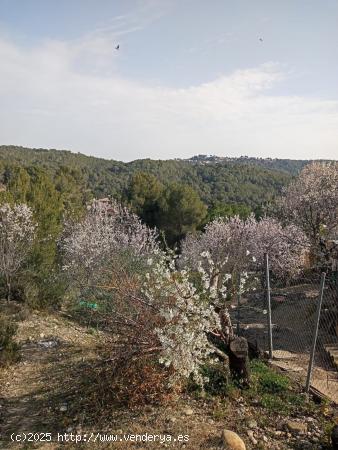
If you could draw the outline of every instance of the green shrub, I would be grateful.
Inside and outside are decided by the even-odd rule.
[[[251,372],[252,376],[251,385],[254,389],[262,393],[271,393],[271,394],[284,392],[288,390],[290,385],[290,382],[288,378],[269,367],[262,361],[258,360],[253,360],[251,363]]]
[[[1,318],[0,321],[0,365],[5,365],[18,359],[18,354],[19,346],[15,343],[14,339],[13,339],[17,329],[17,325],[7,319]]]
[[[212,364],[205,364],[200,370],[201,376],[208,380],[204,385],[204,393],[208,394],[211,396],[228,396],[230,391],[233,386],[229,376],[229,369],[226,364],[220,361]],[[198,395],[202,393],[201,388],[191,377],[188,382],[187,387],[188,392],[192,392]]]
[[[53,272],[52,268],[50,273],[46,272],[46,273],[41,272],[39,275],[32,273],[25,273],[18,279],[17,286],[18,295],[17,300],[26,304],[31,309],[43,310],[44,309],[58,309],[64,297],[65,293],[66,285],[62,275],[57,272]]]
[[[271,394],[280,393],[287,391],[290,385],[290,382],[288,378],[274,371],[267,366],[261,361],[255,361],[252,366],[252,370],[255,375],[258,379],[259,389],[260,391]]]
[[[268,410],[282,415],[286,415],[290,413],[292,409],[292,405],[283,398],[279,396],[267,393],[261,395],[261,405]]]
[[[268,366],[264,362],[255,359],[251,363],[251,371],[252,375],[250,387],[244,394],[251,399],[259,400],[260,404],[269,411],[284,415],[291,414],[297,412],[306,414],[315,412],[316,406],[312,401],[308,401],[304,394],[299,393],[298,388],[292,385],[290,379]]]
[[[229,372],[227,366],[223,362],[219,362],[212,365],[204,366],[202,369],[202,375],[208,379],[208,381],[205,386],[205,391],[211,395],[223,395],[227,394],[229,381]]]

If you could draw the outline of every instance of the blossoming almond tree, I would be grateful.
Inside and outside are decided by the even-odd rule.
[[[96,299],[105,297],[109,308],[99,309],[99,315],[104,317],[105,327],[110,327],[113,335],[111,346],[114,350],[112,359],[117,361],[117,366],[133,365],[135,360],[141,361],[152,356],[162,365],[164,371],[169,370],[171,383],[179,379],[193,376],[198,383],[204,383],[199,369],[217,350],[208,337],[210,333],[222,334],[221,318],[209,300],[225,293],[222,289],[216,291],[210,280],[210,272],[205,271],[203,267],[199,268],[201,282],[197,288],[191,280],[191,275],[189,271],[177,269],[173,255],[164,255],[157,246],[155,233],[143,225],[136,216],[114,202],[102,204],[95,202],[89,209],[83,220],[79,223],[68,224],[61,243],[65,259],[64,269],[68,271],[74,281],[83,289],[90,284]],[[125,262],[118,257],[123,251],[131,251],[133,256]],[[146,264],[140,265],[135,264],[141,260]]]
[[[197,235],[188,235],[182,244],[182,253],[180,259],[181,265],[197,270],[202,265],[205,270],[210,273],[211,282],[214,289],[218,289],[225,281],[234,279],[237,273],[243,270],[247,265],[249,261],[248,256],[248,246],[250,233],[255,224],[255,220],[252,215],[245,222],[237,216],[228,219],[224,219],[218,218],[206,225],[204,233]],[[226,276],[227,280],[223,280]]]
[[[199,272],[205,282],[210,284],[208,297],[219,309],[221,337],[212,340],[217,341],[227,348],[230,358],[230,367],[247,383],[249,379],[248,367],[246,358],[239,357],[237,351],[244,343],[234,336],[226,299],[231,298],[237,291],[243,292],[257,284],[263,273],[264,265],[264,253],[268,253],[270,258],[270,267],[276,275],[283,276],[297,273],[301,270],[303,263],[302,253],[307,245],[307,238],[300,229],[293,225],[284,228],[277,220],[268,217],[258,221],[252,215],[246,220],[242,220],[238,217],[227,219],[217,219],[207,225],[204,233],[197,235],[189,235],[183,243],[180,261],[181,266],[187,270]],[[209,336],[213,336],[212,332]]]
[[[338,232],[338,162],[332,162],[326,163],[322,162],[316,162],[306,166],[301,172],[298,178],[287,187],[284,197],[281,199],[279,204],[281,217],[285,220],[300,227],[306,234],[310,240],[313,250],[318,249],[318,245],[321,237],[334,237]]]
[[[258,221],[252,216],[243,221],[238,217],[233,217],[229,219],[217,219],[207,225],[203,234],[188,236],[182,245],[181,264],[197,269],[200,263],[213,272],[212,278],[217,285],[224,283],[224,277],[228,277],[230,284],[237,279],[239,271],[245,276],[249,272],[261,272],[264,264],[264,253],[269,253],[270,265],[273,272],[280,275],[284,275],[297,273],[302,267],[303,261],[302,254],[309,244],[305,235],[295,224],[284,227],[275,219],[267,217]],[[211,267],[207,259],[202,257],[205,251],[210,253],[213,266]]]
[[[152,266],[143,287],[143,292],[152,305],[156,305],[159,315],[162,319],[154,331],[160,344],[159,361],[167,367],[171,367],[173,373],[172,380],[192,376],[198,384],[202,385],[205,381],[201,375],[201,366],[208,361],[217,350],[208,337],[210,333],[221,332],[221,320],[214,307],[209,300],[210,295],[214,298],[219,294],[210,290],[210,280],[207,273],[201,268],[203,283],[198,290],[191,281],[189,272],[185,270],[177,270],[173,259],[162,259]]]
[[[60,240],[60,245],[64,260],[64,269],[76,279],[79,286],[85,286],[89,284],[96,284],[102,277],[105,271],[113,264],[117,254],[127,251],[133,255],[145,257],[159,253],[159,249],[156,239],[156,231],[150,229],[142,223],[138,217],[126,208],[112,200],[108,202],[95,201],[88,207],[87,214],[80,222],[66,222],[63,235]]]
[[[224,294],[223,290],[217,292],[211,289],[209,274],[200,268],[202,283],[197,286],[191,280],[191,273],[185,269],[180,270],[176,269],[175,260],[169,255],[162,254],[156,261],[152,259],[148,259],[148,270],[144,277],[139,277],[140,283],[128,283],[128,287],[121,278],[119,284],[111,283],[107,289],[112,288],[117,291],[124,301],[116,305],[113,321],[118,338],[113,347],[120,350],[124,360],[128,359],[131,365],[135,359],[140,360],[152,356],[162,366],[164,371],[168,370],[170,374],[169,380],[172,387],[179,382],[191,376],[197,384],[203,386],[206,380],[202,375],[201,370],[203,365],[214,361],[217,356],[226,357],[210,337],[217,337],[224,340],[228,337],[223,334],[222,319],[215,307],[210,301],[210,297],[218,304],[217,296]]]
[[[269,256],[269,266],[274,275],[278,277],[290,277],[298,275],[304,267],[305,255],[309,247],[309,240],[301,228],[293,224],[283,226],[277,219],[266,217],[254,223],[251,229],[248,249],[252,257],[251,267],[256,271],[264,271],[264,255],[266,252]]]
[[[0,273],[5,279],[7,290],[7,299],[10,300],[11,296],[11,284],[13,276],[17,273],[25,260],[31,248],[35,236],[36,226],[33,220],[33,211],[25,204],[17,204],[12,206],[9,204],[3,204],[0,208]]]
[[[230,318],[225,302],[227,288],[225,284],[219,284],[217,289],[212,282],[212,277],[214,264],[208,252],[203,252],[201,257],[208,260],[206,270],[201,263],[198,267],[199,278],[196,278],[190,269],[176,269],[175,260],[161,260],[152,267],[146,278],[142,292],[158,313],[161,319],[154,329],[156,338],[151,341],[158,341],[158,353],[160,362],[172,370],[171,382],[184,378],[192,377],[196,383],[203,387],[208,380],[202,376],[201,368],[205,365],[219,364],[219,360],[226,362],[225,369],[228,365],[234,376],[244,383],[249,383],[248,359],[242,354],[238,358],[235,347],[247,340],[234,336]],[[229,278],[230,274],[223,276],[223,282]],[[229,361],[226,355],[224,351],[229,354]]]

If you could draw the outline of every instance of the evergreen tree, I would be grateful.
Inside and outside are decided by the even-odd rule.
[[[159,227],[160,221],[161,213],[165,205],[164,192],[164,187],[153,174],[142,172],[137,172],[132,176],[127,195],[129,204],[134,212],[150,227]]]
[[[245,219],[249,217],[252,212],[250,208],[246,205],[242,204],[233,204],[217,202],[214,202],[208,210],[208,214],[206,219],[206,223],[210,222],[218,218],[227,218],[235,216],[239,216],[241,219]]]
[[[83,215],[87,203],[92,199],[92,195],[90,191],[86,186],[82,173],[78,170],[73,168],[69,168],[65,166],[61,166],[57,171],[55,175],[55,188],[60,194],[64,212],[68,216],[79,217]]]
[[[165,206],[161,213],[160,228],[165,231],[167,242],[171,245],[182,239],[187,233],[196,231],[196,230],[206,216],[207,212],[206,206],[201,200],[196,192],[188,185],[174,183],[169,185],[165,195]]]

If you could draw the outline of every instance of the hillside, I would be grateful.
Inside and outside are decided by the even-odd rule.
[[[193,187],[198,193],[203,201],[209,205],[213,202],[234,203],[239,203],[247,205],[254,209],[274,198],[290,180],[309,161],[273,159],[250,158],[246,157],[232,158],[209,157],[202,155],[196,156],[189,159],[159,160],[141,159],[126,163],[112,160],[107,160],[68,151],[37,149],[32,149],[14,146],[0,146],[0,162],[4,169],[5,165],[36,166],[46,169],[52,175],[62,166],[79,171],[87,187],[97,197],[103,197],[111,195],[117,198],[122,198],[132,174],[141,171],[153,174],[163,183],[176,182],[185,183]]]
[[[196,164],[216,164],[220,165],[222,164],[231,163],[247,165],[253,165],[263,167],[269,169],[281,171],[293,175],[297,175],[304,166],[310,162],[309,160],[293,160],[289,159],[267,158],[261,158],[244,156],[236,157],[223,157],[212,155],[197,155],[185,160],[191,163]]]
[[[328,405],[317,405],[311,400],[306,400],[295,381],[290,381],[283,375],[265,366],[262,362],[252,361],[253,385],[242,392],[230,384],[225,398],[209,395],[183,393],[168,398],[164,404],[156,403],[127,406],[118,402],[111,387],[111,370],[102,349],[109,341],[109,334],[80,321],[78,317],[66,310],[43,313],[37,311],[27,314],[22,304],[14,302],[10,304],[0,300],[0,311],[3,316],[14,321],[17,327],[15,341],[19,347],[19,359],[8,366],[0,368],[0,447],[5,449],[32,448],[55,450],[62,448],[73,450],[77,448],[110,449],[120,448],[125,450],[168,447],[190,450],[211,450],[224,449],[222,438],[225,429],[234,431],[244,440],[246,450],[263,449],[285,450],[298,449],[328,449],[334,408]],[[23,446],[10,440],[12,433],[19,436],[34,436],[34,444]],[[161,446],[156,442],[144,442],[145,436],[151,434],[161,439]],[[277,386],[280,390],[272,396],[270,391]],[[177,442],[179,436],[185,436],[184,444]],[[139,440],[143,437],[143,443],[135,441],[137,435]]]

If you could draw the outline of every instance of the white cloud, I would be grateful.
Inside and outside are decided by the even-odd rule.
[[[113,57],[106,62],[107,51],[111,56],[111,40],[109,45],[105,30],[95,35],[72,42],[46,41],[41,46],[29,49],[19,47],[8,41],[0,40],[0,143],[52,148],[64,148],[116,159],[128,160],[144,157],[160,158],[185,157],[200,153],[211,153],[221,155],[237,155],[244,154],[269,157],[312,158],[336,158],[338,137],[338,102],[292,96],[278,96],[269,90],[285,77],[278,64],[266,64],[254,69],[241,70],[201,85],[188,88],[153,87],[119,77],[114,69],[116,62]],[[120,19],[127,33],[125,17]]]

